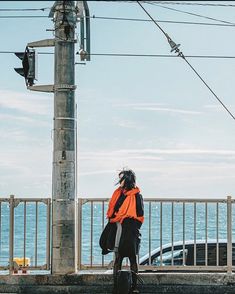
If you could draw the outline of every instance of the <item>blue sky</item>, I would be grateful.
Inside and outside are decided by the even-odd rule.
[[[124,167],[132,168],[137,174],[137,183],[141,189],[144,197],[222,198],[235,194],[235,121],[231,118],[183,60],[178,58],[116,57],[92,56],[91,61],[83,65],[76,65],[76,97],[78,108],[78,197],[110,197],[119,171]],[[0,132],[1,136],[0,187],[0,196],[5,197],[11,194],[21,197],[47,197],[51,195],[53,107],[53,94],[31,92],[26,89],[23,78],[16,74],[12,68],[20,66],[20,60],[12,54],[0,54],[1,73],[0,86]],[[164,36],[156,26],[150,22],[103,20],[93,18],[91,22],[91,53],[171,54],[170,48]],[[234,27],[191,25],[159,23],[174,41],[181,44],[180,48],[185,55],[234,55]],[[52,38],[52,33],[45,30],[54,28],[50,18],[12,19],[0,18],[1,26],[1,51],[24,51],[27,42]],[[210,59],[188,58],[189,62],[193,65],[232,112],[235,113],[235,59]],[[148,18],[135,2],[120,2],[88,1],[91,15],[113,17]],[[234,15],[235,7],[220,7],[164,4],[166,6],[235,23]],[[155,19],[165,20],[219,23],[148,4],[143,5]],[[38,84],[53,84],[53,55],[38,55]],[[51,7],[54,1],[0,1],[0,8],[34,8]],[[48,15],[49,9],[44,12],[0,12],[0,15]],[[52,48],[40,48],[38,52],[53,52]],[[220,1],[203,1],[203,3],[228,3]],[[235,5],[235,0],[228,2]]]

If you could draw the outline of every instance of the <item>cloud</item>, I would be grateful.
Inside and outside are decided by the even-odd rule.
[[[31,140],[26,133],[22,130],[16,129],[11,129],[13,130],[9,130],[6,132],[1,132],[1,139],[4,140],[9,140],[9,143],[13,141],[14,142],[23,142]]]
[[[115,103],[111,104],[115,107],[115,106],[122,107],[129,107],[131,106],[136,107],[140,106],[138,107],[144,106],[142,107],[152,106],[156,106],[154,107],[161,106],[165,106],[168,104],[162,103],[148,103],[144,102],[146,103]]]
[[[34,125],[43,126],[50,126],[50,123],[44,120],[40,120],[37,118],[30,116],[26,116],[28,115],[22,116],[17,114],[11,115],[13,114],[0,113],[0,120],[4,120],[4,121],[9,123],[10,122],[15,122],[17,121],[21,123],[30,124],[30,126]]]
[[[134,109],[134,110],[149,111],[156,111],[169,112],[183,114],[190,114],[197,115],[202,114],[202,112],[196,111],[186,110],[182,109],[178,109],[162,107],[148,107],[144,106],[140,107],[135,106]]]
[[[0,128],[1,136],[1,140],[3,141],[4,139],[4,145],[0,146],[0,150],[2,153],[8,150],[9,149],[14,149],[17,154],[18,151],[20,146],[24,146],[24,149],[25,147],[30,145],[33,149],[35,146],[42,147],[47,147],[48,145],[52,145],[52,141],[51,139],[49,130],[48,129],[47,137],[39,136],[38,132],[37,134],[38,129],[34,128],[34,133],[29,133],[28,134],[27,129],[19,128],[15,128],[9,129],[6,131]]]
[[[6,90],[0,90],[0,107],[2,108],[15,110],[20,111],[24,113],[40,115],[47,115],[51,113],[52,109],[52,101],[53,97],[50,97],[50,98],[46,95],[44,96],[41,94],[29,92],[24,93]]]
[[[136,172],[137,178],[137,183],[142,189],[145,197],[180,197],[200,197],[219,197],[231,194],[234,189],[235,167],[234,161],[231,157],[235,158],[235,150],[217,149],[218,150],[206,149],[192,149],[183,148],[179,149],[134,149],[108,150],[100,152],[80,152],[78,157],[79,161],[79,176],[81,176],[79,183],[79,194],[83,197],[103,197],[112,193],[113,186],[118,173],[124,166],[132,169]]]
[[[195,179],[202,179],[206,177],[212,179],[226,179],[234,177],[235,165],[233,159],[235,159],[235,150],[190,149],[120,149],[122,150],[117,150],[98,152],[79,152],[78,158],[80,163],[79,166],[80,171],[78,175],[85,176],[98,175],[110,173],[117,174],[117,170],[121,170],[125,166],[126,166],[140,173],[151,174],[155,174],[156,178],[155,179],[159,181],[159,177],[163,179],[167,178],[182,181],[183,178],[188,180],[191,176]]]
[[[198,115],[203,113],[199,111],[187,110],[183,109],[171,108],[170,109],[169,104],[159,103],[150,103],[152,102],[146,103],[146,102],[144,103],[130,103],[114,104],[114,106],[123,107],[130,107],[135,110],[148,111],[156,111],[169,112],[183,114],[189,114]]]
[[[235,155],[235,150],[224,150],[218,149],[220,150],[208,149],[122,149],[115,152],[122,153],[127,153],[150,154],[161,154],[180,155],[202,155],[200,154],[209,155]]]
[[[206,104],[208,105],[204,105],[204,108],[217,111],[221,111],[222,109],[221,105],[219,104]]]
[[[94,159],[101,160],[117,161],[119,161],[120,157],[124,157],[122,158],[128,157],[128,159],[132,159],[157,160],[163,160],[163,158],[158,156],[149,156],[149,154],[147,153],[138,152],[137,150],[115,150],[117,151],[97,152],[80,152],[79,155],[79,159],[82,160],[91,160],[93,161]]]
[[[112,169],[108,170],[95,170],[87,172],[81,172],[80,171],[79,176],[90,176],[104,174],[111,174],[109,173],[113,174],[114,172],[114,170],[110,170]]]
[[[138,124],[137,122],[128,120],[119,119],[115,119],[113,120],[116,127],[117,126],[123,128],[135,130],[139,130],[143,129],[143,126]]]
[[[9,121],[14,121],[16,120],[20,122],[29,123],[33,123],[35,120],[33,118],[25,116],[14,115],[8,114],[4,114],[0,113],[0,120]]]
[[[211,149],[119,149],[117,150],[97,152],[79,152],[79,158],[82,159],[87,160],[97,158],[105,159],[109,158],[109,160],[115,160],[115,158],[122,156],[130,156],[131,154],[131,158],[146,158],[154,154],[161,155],[204,155],[227,156],[234,156],[235,154],[235,150]],[[155,157],[149,157],[152,159],[156,158],[154,159],[162,160],[161,156],[157,158]]]

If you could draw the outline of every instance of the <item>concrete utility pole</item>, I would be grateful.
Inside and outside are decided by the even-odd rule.
[[[76,86],[74,85],[75,79],[75,31],[77,20],[79,18],[80,26],[80,39],[81,43],[79,52],[81,60],[90,60],[90,26],[89,9],[86,1],[76,1],[76,7],[74,1],[69,1],[56,1],[50,11],[49,17],[53,17],[55,27],[54,32],[54,39],[46,39],[28,43],[25,52],[16,52],[15,55],[21,59],[23,68],[16,68],[15,71],[25,78],[27,89],[34,91],[54,93],[54,105],[53,152],[52,215],[52,274],[65,274],[74,273],[77,267],[76,240],[75,235],[77,231],[75,219],[76,203],[76,172],[77,168],[76,155],[76,123],[75,92]],[[35,85],[35,50],[30,48],[37,47],[55,47],[54,85]]]
[[[56,1],[52,9],[54,12],[55,34],[55,56],[54,79],[54,132],[53,141],[54,145],[53,160],[53,168],[52,207],[53,211],[52,226],[52,274],[66,274],[76,272],[75,247],[75,203],[76,199],[75,190],[76,181],[75,176],[76,172],[75,139],[75,129],[76,125],[75,108],[75,92],[76,86],[74,85],[75,79],[75,59],[74,55],[76,16],[74,1]]]

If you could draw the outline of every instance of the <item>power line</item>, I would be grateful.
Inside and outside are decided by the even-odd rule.
[[[13,54],[17,51],[0,51],[0,54]],[[53,54],[55,53],[47,52],[39,52],[36,54]]]
[[[164,57],[168,58],[169,57],[179,57],[175,55],[163,54],[137,54],[119,53],[93,53],[89,55],[98,56],[107,56],[130,57]],[[185,57],[190,58],[202,58],[207,59],[205,58],[212,59],[235,59],[235,56],[222,56],[198,55],[185,55]]]
[[[207,3],[197,3],[193,1],[191,2],[178,2],[170,1],[172,2],[162,1],[151,1],[152,3],[168,5],[168,4],[171,5],[184,5],[199,6],[203,6],[220,7],[235,7],[235,5],[233,4],[223,4]],[[141,1],[145,3],[151,2],[149,1]]]
[[[196,22],[180,21],[162,20],[158,20],[158,22],[163,23],[172,23],[183,24],[200,25],[217,26],[223,26],[234,27],[235,25],[235,24],[222,24],[208,23]],[[101,19],[126,21],[134,21],[147,22],[151,22],[153,21],[148,19],[132,18],[114,17],[96,16],[94,15],[89,18],[96,19]]]
[[[155,4],[159,4],[176,5],[186,5],[199,6],[203,6],[220,7],[235,7],[235,5],[233,4],[224,4],[206,3],[198,3],[193,0],[190,2],[186,2],[183,0],[183,2],[167,1],[145,1],[141,0],[142,3]],[[101,2],[112,2],[119,3],[117,2],[132,3],[133,5],[134,1],[130,1],[114,0],[94,0],[92,1]],[[225,0],[227,1],[229,0]],[[216,1],[217,3],[217,0]]]
[[[34,16],[30,15],[32,16],[26,15],[18,15],[12,16],[14,15],[10,15],[8,16],[0,16],[0,19],[5,19],[20,18],[48,18],[48,16],[40,15],[36,16],[36,15]]]
[[[167,54],[144,54],[124,53],[92,53],[89,55],[94,56],[121,57],[150,57],[156,58],[154,57],[165,58],[174,58],[179,56]],[[190,58],[213,59],[235,59],[235,56],[211,55],[185,55],[185,57]],[[49,52],[39,52],[36,54],[41,55],[52,55],[55,53]],[[14,51],[0,51],[0,54],[13,54],[16,52]],[[76,53],[79,54],[79,52]]]
[[[2,11],[44,11],[50,9],[49,7],[45,7],[43,8],[27,8],[23,9],[25,8],[15,9],[16,8],[11,9],[7,8],[3,9],[0,9],[0,13]]]
[[[180,44],[176,44],[169,36],[157,23],[148,12],[142,5],[139,0],[137,2],[139,5],[143,10],[153,21],[158,28],[162,31],[171,47],[171,52],[179,53],[178,54],[178,56],[182,58],[190,67],[198,77],[209,90],[217,100],[223,107],[234,120],[235,120],[235,117],[230,111],[227,107],[206,82],[196,70],[189,62],[183,54],[179,49]]]
[[[182,1],[184,2],[166,1],[152,1],[150,2],[158,4],[175,5],[185,5],[198,6],[202,6],[221,7],[235,7],[235,5],[233,4],[224,4],[206,3],[197,3],[193,1],[192,2],[188,2]],[[52,9],[49,7],[45,7],[43,8],[25,8],[20,9],[14,8],[8,8],[0,9],[0,11],[35,11],[39,10],[43,11],[45,10]],[[105,1],[105,0],[101,2],[120,2],[133,3],[133,1],[116,1],[118,0],[112,1]],[[148,3],[151,1],[142,1],[140,2]],[[98,2],[98,1],[100,2],[99,0],[95,0]]]
[[[235,23],[230,22],[214,18],[209,17],[202,15],[194,13],[181,10],[173,8],[168,7],[161,5],[156,4],[151,2],[146,2],[145,0],[145,3],[153,5],[159,7],[170,10],[186,14],[196,16],[198,17],[207,19],[220,22],[222,23],[231,24],[235,25]]]
[[[92,53],[89,55],[93,56],[97,56],[118,57],[150,57],[156,58],[154,57],[165,58],[174,58],[179,56],[167,54],[143,54],[123,53]],[[212,59],[235,59],[235,56],[229,56],[211,55],[185,55],[185,57],[189,58],[193,58]],[[55,53],[51,52],[39,52],[36,54],[41,55],[52,55]],[[13,54],[16,52],[14,51],[0,51],[0,54]],[[76,53],[79,54],[79,52]]]
[[[156,20],[160,23],[163,23],[191,25],[195,25],[212,26],[231,27],[235,27],[235,24],[228,24],[220,23],[222,24],[210,23],[197,22],[181,21],[161,20]],[[147,22],[151,22],[153,21],[148,19],[132,18],[116,17],[96,16],[95,15],[88,17],[91,19],[111,20],[124,21],[128,21]],[[42,15],[44,16],[34,15],[29,16],[25,15],[14,16],[11,15],[7,16],[0,16],[0,19],[23,18],[48,18],[48,16]]]

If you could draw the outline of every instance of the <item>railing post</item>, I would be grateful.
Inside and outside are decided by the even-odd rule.
[[[9,206],[10,213],[9,226],[9,274],[12,274],[14,271],[14,265],[13,261],[14,255],[14,195],[10,195]]]
[[[149,241],[148,239],[149,243],[149,265],[151,265],[151,217],[152,211],[151,200],[149,203]]]
[[[83,201],[82,199],[78,199],[77,206],[77,226],[76,224],[77,230],[77,243],[77,269],[80,270],[81,270],[81,263],[82,263],[81,259],[82,241],[82,205]]]
[[[48,199],[47,202],[47,222],[46,227],[47,225],[46,231],[47,229],[46,236],[46,269],[49,270],[49,269],[51,270],[51,237],[51,199]]]
[[[227,273],[230,274],[232,273],[232,201],[231,196],[228,196],[227,199]]]

